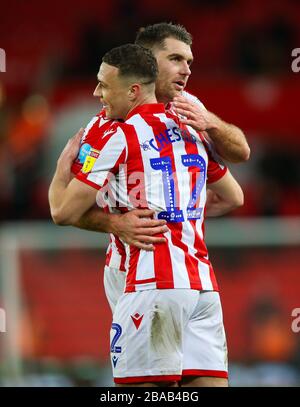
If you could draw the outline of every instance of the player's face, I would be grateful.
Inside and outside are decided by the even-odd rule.
[[[165,104],[173,100],[174,97],[180,95],[187,83],[189,77],[191,73],[190,66],[193,60],[193,57],[191,47],[183,42],[172,38],[167,38],[165,41],[165,47],[162,49],[154,49],[153,52],[157,60],[159,72],[156,84],[156,94],[158,101]]]
[[[130,106],[128,98],[128,85],[125,81],[120,78],[118,74],[119,70],[117,67],[112,66],[102,62],[97,77],[99,82],[94,92],[94,96],[99,97],[102,104],[105,109],[107,118],[112,119],[125,119],[127,114],[130,109]]]

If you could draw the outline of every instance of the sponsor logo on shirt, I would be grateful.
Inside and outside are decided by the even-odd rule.
[[[141,148],[145,151],[153,149],[157,151],[160,151],[170,144],[180,141],[190,142],[191,143],[196,144],[197,140],[195,136],[184,129],[180,129],[177,127],[173,127],[172,129],[168,128],[163,132],[159,134],[154,136],[155,137],[149,140],[145,140],[141,145]]]
[[[143,318],[144,314],[142,315],[141,315],[138,313],[134,314],[136,315],[131,315],[132,320],[137,330],[138,330]]]
[[[87,156],[90,152],[91,148],[91,145],[87,143],[84,143],[81,147],[78,156],[78,160],[80,164],[82,164],[84,163]]]
[[[118,358],[114,355],[112,358],[113,366],[116,367],[118,360]]]
[[[99,156],[100,151],[95,149],[91,148],[89,153],[90,154],[86,156],[82,169],[82,173],[87,173],[91,171],[96,161]]]

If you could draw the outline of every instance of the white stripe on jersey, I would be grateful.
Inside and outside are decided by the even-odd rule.
[[[110,234],[111,242],[107,250],[107,254],[108,254],[110,249],[112,250],[111,255],[111,257],[109,263],[109,267],[115,268],[119,270],[121,265],[122,256],[120,255],[115,242],[115,236],[112,234]]]
[[[202,262],[199,262],[199,272],[201,277],[202,289],[205,290],[213,290],[213,287],[210,276],[210,272],[209,265],[206,264]]]
[[[112,167],[112,163],[115,165],[124,150],[124,145],[127,147],[126,139],[125,135],[121,128],[118,128],[115,134],[109,138],[107,142],[101,152],[101,159],[96,160],[92,170],[87,177],[88,180],[100,186],[102,186],[104,182],[107,178],[110,171],[109,171]],[[126,149],[127,154],[127,148]]]
[[[147,252],[143,250],[141,250],[139,256],[139,258],[137,264],[136,276],[136,280],[141,280],[150,279],[155,277],[154,264],[154,259],[153,252]],[[141,263],[143,263],[143,267],[140,266]]]
[[[98,121],[99,117],[97,116],[96,116],[92,118],[85,128],[84,133],[81,139],[81,144],[85,141],[86,137],[87,137],[90,130],[97,121]]]

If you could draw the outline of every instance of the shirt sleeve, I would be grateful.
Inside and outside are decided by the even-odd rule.
[[[125,163],[127,158],[127,145],[125,133],[120,126],[117,124],[111,129],[104,134],[92,145],[89,153],[86,157],[83,165],[80,171],[76,176],[77,179],[97,189],[99,189],[109,182],[111,176],[117,174],[119,170],[119,165]]]
[[[81,144],[79,152],[76,158],[71,167],[71,172],[75,175],[80,172],[87,156],[89,153],[92,146],[97,140],[102,133],[110,127],[113,122],[105,118],[105,112],[103,109],[100,113],[92,118],[85,128],[85,130],[81,140]]]
[[[220,158],[212,147],[211,144],[204,140],[203,143],[205,147],[206,151],[208,155],[207,181],[208,184],[211,183],[215,182],[222,178],[226,173],[227,172],[227,168],[226,166]]]

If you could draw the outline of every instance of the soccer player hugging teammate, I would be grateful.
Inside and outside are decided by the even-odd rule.
[[[165,220],[168,228],[161,243],[155,245],[155,251],[147,251],[125,244],[125,256],[126,280],[124,293],[119,299],[114,310],[111,334],[111,359],[115,383],[120,386],[173,385],[180,382],[182,386],[227,386],[227,348],[217,283],[204,240],[203,224],[206,199],[206,184],[209,183],[210,189],[233,208],[243,204],[243,192],[226,167],[214,160],[202,135],[181,123],[177,115],[167,110],[163,103],[157,103],[155,88],[158,70],[156,61],[151,52],[138,45],[128,44],[109,51],[103,58],[98,75],[99,84],[94,92],[104,105],[106,118],[113,120],[122,118],[123,122],[115,122],[110,129],[94,140],[82,169],[70,183],[67,167],[71,167],[80,134],[75,137],[60,156],[49,194],[52,216],[58,224],[76,224],[96,200],[97,190],[107,192],[108,180],[112,180],[111,189],[116,187],[115,178],[120,186],[117,197],[119,210],[124,213],[137,207],[153,210],[156,218]],[[181,91],[185,84],[177,81],[172,85],[175,90]],[[138,186],[131,182],[136,173],[139,179]],[[131,192],[138,187],[139,195]]]
[[[231,162],[239,162],[248,158],[249,148],[241,129],[222,121],[210,112],[206,111],[202,103],[194,96],[184,90],[191,72],[191,66],[193,59],[191,48],[192,38],[183,26],[166,23],[160,23],[145,27],[138,32],[136,43],[149,49],[153,52],[158,64],[158,75],[156,81],[156,97],[158,101],[165,104],[166,110],[180,113],[182,119],[186,116],[191,117],[187,123],[193,126],[200,131],[203,142],[210,141],[207,145],[214,153],[211,139],[219,155]],[[100,208],[93,208],[88,211],[73,225],[81,228],[110,233],[110,242],[107,252],[106,263],[104,271],[104,286],[107,298],[113,312],[118,299],[124,290],[125,280],[125,268],[126,254],[123,242],[147,250],[154,250],[154,245],[164,241],[161,234],[167,230],[164,220],[150,219],[154,211],[146,210],[135,210],[122,215],[117,215],[118,209],[110,207],[111,214],[101,212]],[[108,134],[115,121],[107,118],[106,110],[102,109],[98,115],[94,117],[85,129],[80,152],[72,168],[74,175],[79,172],[92,145],[102,135]],[[235,205],[234,196],[221,200],[212,190],[208,190],[206,216],[219,216],[231,210]],[[156,135],[159,147],[172,141],[180,136],[173,134],[173,139],[168,134]],[[151,139],[142,144],[144,149],[150,148]],[[177,109],[173,103],[175,99],[177,104]],[[184,129],[181,136],[185,137]],[[178,130],[172,129],[173,133]],[[185,135],[189,139],[189,134]],[[97,97],[97,88],[95,93]]]

